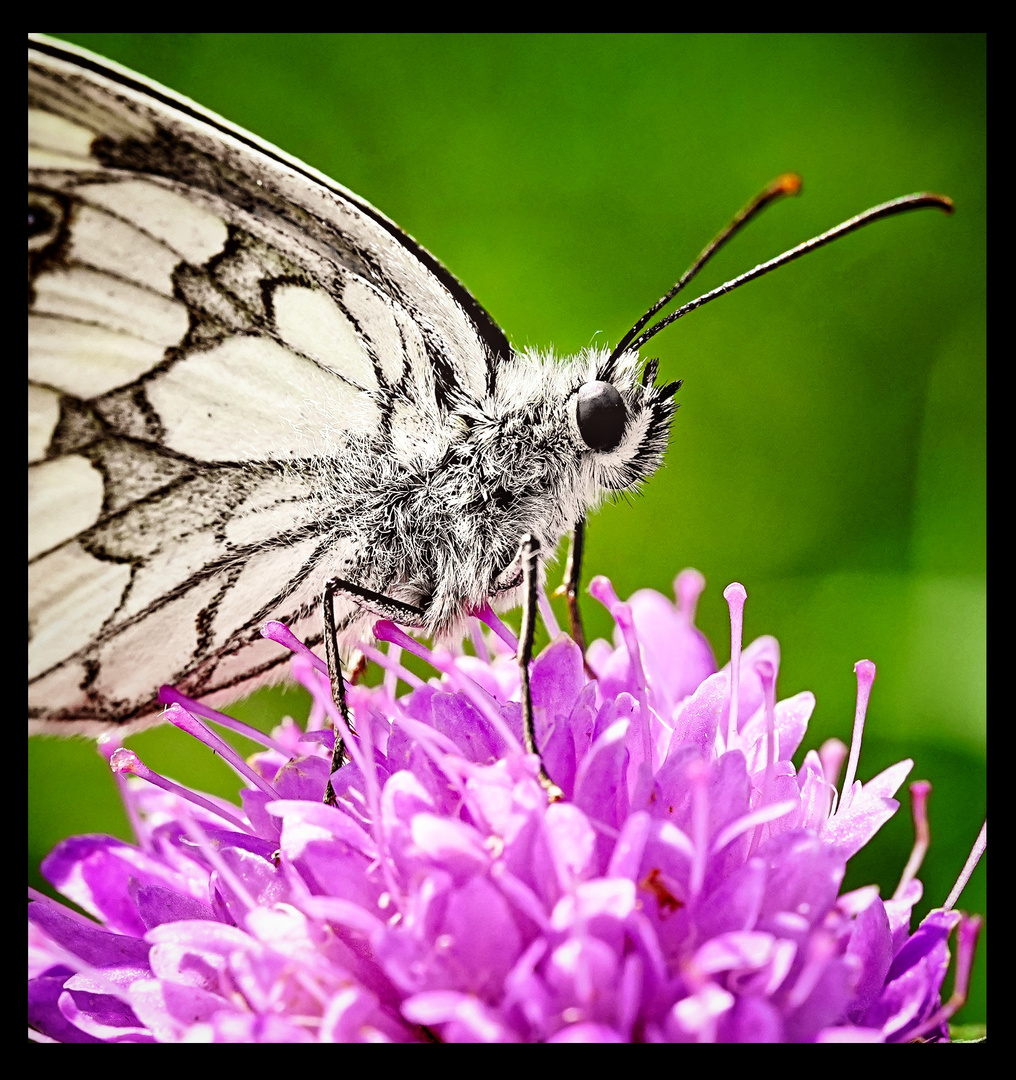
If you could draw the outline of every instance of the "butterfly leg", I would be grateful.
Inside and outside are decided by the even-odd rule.
[[[560,587],[555,591],[555,595],[565,595],[567,603],[572,637],[585,656],[586,646],[578,600],[584,544],[585,518],[580,516],[572,532],[564,578]]]
[[[336,592],[344,593],[363,603],[382,616],[405,625],[416,626],[422,625],[426,614],[423,609],[391,598],[338,578],[330,578],[325,583],[323,595],[324,636],[326,659],[333,699],[348,730],[356,734],[348,712],[345,694],[345,683],[341,670],[334,613],[334,597]],[[336,732],[332,755],[331,774],[336,771],[344,764],[345,750],[341,736]],[[323,801],[329,805],[335,805],[336,797],[329,778]]]
[[[426,613],[425,609],[362,587],[343,579],[331,578],[326,584],[326,590],[331,589],[332,593],[337,592],[345,593],[362,605],[382,617],[402,625],[418,628],[426,625]]]
[[[342,584],[333,578],[326,581],[323,594],[324,641],[327,665],[333,700],[348,730],[352,733],[354,729],[349,716],[345,693],[345,688],[338,648],[334,610],[334,593]],[[330,777],[343,764],[345,753],[344,743],[338,729],[335,734],[330,772],[323,800],[326,805],[335,806],[336,798]]]
[[[524,587],[518,658],[520,666],[523,727],[524,741],[527,752],[536,754],[540,760],[539,781],[546,791],[551,802],[556,802],[563,798],[563,793],[548,775],[536,743],[529,671],[535,633],[536,613],[538,609],[538,588],[537,565],[540,548],[539,540],[528,534],[521,541],[521,559]]]

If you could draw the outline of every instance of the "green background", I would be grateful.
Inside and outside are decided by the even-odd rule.
[[[745,639],[770,632],[782,643],[781,698],[809,688],[819,699],[805,749],[835,735],[849,742],[855,687],[852,664],[865,656],[879,665],[858,774],[865,780],[903,756],[916,760],[912,777],[932,780],[930,851],[920,875],[927,893],[917,915],[943,902],[985,815],[985,38],[977,35],[855,36],[612,36],[62,35],[176,89],[329,174],[385,212],[452,269],[516,343],[571,352],[595,341],[613,343],[674,280],[748,197],[783,170],[804,175],[804,194],[767,212],[704,272],[696,294],[875,203],[919,189],[946,192],[958,205],[952,219],[928,210],[874,225],[693,314],[652,341],[664,377],[685,379],[665,467],[638,496],[604,508],[589,524],[586,573],[608,573],[621,596],[646,585],[665,591],[680,568],[695,565],[709,581],[698,616],[722,663],[730,654],[723,586],[737,579],[749,590]],[[30,875],[60,836],[98,830],[129,836],[112,781],[89,743],[30,741]],[[186,782],[237,790],[223,766],[175,731],[156,731],[130,741],[150,765]],[[876,882],[891,895],[912,843],[906,789],[903,808],[849,868],[847,886]],[[982,935],[971,1000],[957,1019],[984,1020],[985,940]],[[302,712],[302,699],[295,693],[259,704],[263,716]],[[985,912],[983,861],[959,906]],[[610,625],[588,598],[584,608],[592,636]]]

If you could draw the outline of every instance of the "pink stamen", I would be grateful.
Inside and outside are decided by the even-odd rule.
[[[848,748],[840,739],[834,737],[826,740],[818,750],[818,754],[823,772],[823,777],[835,790],[839,781],[840,771],[847,756]]]
[[[771,661],[762,659],[755,664],[755,670],[762,684],[766,725],[766,745],[765,762],[761,789],[759,793],[758,806],[765,806],[769,798],[776,758],[775,697],[775,669]],[[761,825],[754,830],[749,847],[749,853],[753,855],[762,841],[765,831]]]
[[[364,780],[366,802],[370,810],[371,831],[380,852],[387,853],[387,842],[382,823],[381,802],[381,787],[378,778],[373,739],[373,727],[369,713],[369,691],[359,687],[350,688],[348,704],[357,717],[356,727],[358,738],[359,764]],[[348,741],[352,735],[343,723],[343,738]],[[384,858],[385,867],[390,866],[391,860]]]
[[[763,687],[765,710],[767,746],[765,784],[767,789],[778,756],[777,735],[775,719],[775,690],[776,672],[773,664],[768,660],[760,660],[755,667]]]
[[[296,637],[285,624],[271,620],[261,629],[262,636],[283,646],[298,656],[305,657],[318,672],[328,675],[327,663]],[[389,674],[396,679],[400,679],[413,689],[422,686],[424,682],[399,663],[400,653],[383,653],[362,641],[356,648],[368,659],[378,664],[386,670],[386,685],[389,689],[390,696],[394,699],[394,686],[389,686]],[[390,641],[397,650],[405,647],[403,640],[395,641],[399,635],[406,641],[414,641],[388,620],[381,620],[375,625],[374,634],[380,640]],[[379,633],[378,627],[385,627]]]
[[[606,608],[613,616],[614,610],[620,602],[610,580],[605,575],[597,575],[592,578],[588,587],[589,594]]]
[[[260,631],[262,636],[283,646],[296,654],[307,656],[319,670],[327,674],[327,664],[293,634],[289,627],[278,621],[268,621]]]
[[[538,600],[540,612],[547,630],[549,636],[552,641],[561,635],[561,630],[544,588],[541,584],[538,589]]]
[[[387,662],[383,665],[384,669],[383,686],[389,697],[394,700],[396,695],[398,679],[397,671],[401,666],[402,647],[389,643],[389,649],[384,655]]]
[[[947,898],[944,906],[946,910],[953,908],[986,849],[986,820],[982,825],[981,829],[961,872]]]
[[[760,659],[754,666],[762,686],[766,727],[766,742],[765,765],[762,794],[763,802],[767,798],[779,751],[775,717],[776,690],[775,692],[776,670],[772,662],[767,659]]]
[[[935,1030],[948,1021],[966,1001],[969,991],[969,980],[977,942],[982,924],[981,918],[977,916],[968,916],[961,914],[959,918],[956,933],[956,960],[953,991],[949,998],[930,1019],[908,1034],[910,1041],[915,1041],[927,1033]]]
[[[511,748],[522,750],[488,694],[456,666],[455,657],[446,650],[431,650],[414,639],[389,620],[379,620],[374,626],[374,636],[379,640],[394,644],[427,663],[440,673],[447,675],[454,688],[463,692],[499,732]],[[394,666],[391,658],[367,645],[360,645],[365,656],[386,668]],[[424,686],[421,680],[399,664],[397,668],[399,676],[411,686]],[[303,649],[296,652],[316,667],[318,659],[310,650]],[[327,695],[322,694],[320,701],[333,715],[330,687]],[[500,622],[488,606],[488,611],[495,621]],[[309,680],[305,685],[313,691]]]
[[[950,1000],[958,999],[950,1014],[950,1016],[966,1001],[969,991],[969,983],[976,946],[983,923],[980,916],[965,916],[961,917],[957,932],[957,945],[954,990]]]
[[[915,837],[913,848],[898,885],[893,895],[893,899],[900,898],[919,870],[930,843],[930,830],[927,809],[928,798],[931,791],[930,781],[914,781],[910,786]]]
[[[694,622],[698,602],[705,588],[706,582],[704,576],[696,570],[688,568],[680,572],[673,582],[673,589],[678,610],[690,625]]]
[[[611,612],[620,631],[628,653],[631,672],[636,687],[640,710],[640,722],[643,759],[649,767],[653,768],[651,730],[651,714],[647,681],[642,663],[641,651],[631,607],[626,603],[616,602]]]
[[[253,829],[236,816],[200,794],[173,782],[150,769],[144,764],[134,751],[121,746],[110,756],[109,763],[114,775],[119,776],[124,773],[136,776],[182,799],[191,803],[224,820],[246,834],[257,835]]]
[[[481,629],[482,623],[474,617],[469,620],[469,630],[475,654],[479,659],[490,662],[491,657],[491,653]]]
[[[367,771],[363,751],[358,738],[353,737],[333,699],[330,681],[328,677],[316,671],[305,656],[295,656],[292,662],[293,675],[307,688],[321,708],[323,708],[331,721],[336,737],[342,739],[347,752],[366,777]]]
[[[858,684],[854,723],[846,774],[841,791],[839,810],[844,810],[848,807],[852,798],[852,788],[855,779],[859,757],[867,708],[871,690],[876,674],[876,666],[869,660],[863,660],[856,663],[854,667]]]
[[[202,717],[248,739],[289,757],[289,751],[270,736],[247,724],[188,697],[169,685],[162,685],[159,691],[159,701],[166,705],[178,705],[192,715]],[[302,646],[305,651],[311,651]]]
[[[416,689],[425,685],[425,681],[407,668],[401,662],[401,655],[404,650],[402,645],[389,640],[390,649],[388,653],[382,652],[365,643],[361,643],[358,647],[366,659],[372,661],[385,670],[386,674],[390,673],[410,687]],[[429,664],[429,657],[425,657],[427,661]],[[394,701],[394,692],[392,696]]]
[[[389,620],[380,620],[374,624],[373,632],[375,637],[380,641],[386,641],[396,645],[413,655],[433,666],[432,654],[430,650],[402,630],[394,623]]]
[[[728,604],[730,615],[731,640],[730,679],[730,694],[726,746],[731,747],[735,742],[738,726],[739,692],[739,676],[743,634],[743,613],[747,595],[745,588],[737,581],[727,586],[723,595]]]
[[[487,603],[473,612],[474,617],[478,619],[497,635],[510,648],[513,653],[518,653],[518,639]]]
[[[335,703],[329,678],[316,670],[307,657],[301,655],[294,657],[292,663],[295,677],[306,687],[331,721],[336,738],[340,738],[347,753],[359,770],[364,782],[364,795],[370,811],[371,832],[380,851],[387,851],[387,842],[383,831],[380,804],[380,787],[377,775],[373,745],[373,729],[369,712],[369,697],[360,697],[368,693],[358,687],[348,687],[346,700],[348,709],[357,716],[357,734],[355,738]],[[382,862],[387,882],[389,860],[383,858]],[[377,654],[384,660],[389,659],[383,654]]]
[[[229,744],[181,706],[176,704],[168,707],[164,715],[165,720],[207,745],[216,753],[244,779],[274,798],[278,797],[274,787],[256,772]]]
[[[116,732],[99,736],[96,742],[96,749],[112,770],[123,805],[133,832],[143,850],[150,850],[151,840],[151,832],[144,817],[138,812],[137,802],[126,777],[112,767],[112,757],[120,747],[119,736]]]

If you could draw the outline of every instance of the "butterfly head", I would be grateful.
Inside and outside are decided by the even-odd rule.
[[[658,363],[655,359],[642,363],[635,351],[626,351],[615,357],[604,350],[591,350],[578,363],[585,363],[586,378],[581,381],[568,401],[567,412],[572,437],[584,478],[589,487],[603,493],[624,491],[636,486],[651,475],[662,461],[676,404],[673,398],[681,383],[673,382],[658,386],[655,382]]]
[[[455,527],[469,533],[470,543],[457,546],[477,565],[446,576],[457,584],[447,610],[469,608],[458,594],[464,580],[479,584],[474,603],[498,594],[508,606],[516,599],[513,590],[519,579],[518,564],[519,538],[528,533],[538,538],[544,551],[554,551],[560,539],[608,496],[637,488],[662,462],[676,405],[673,398],[679,384],[655,385],[657,361],[642,362],[634,350],[624,350],[617,357],[594,347],[565,362],[551,353],[517,352],[498,369],[495,391],[481,406],[461,409],[461,430],[452,453],[427,487],[427,497],[455,510]],[[419,514],[421,522],[435,515]]]
[[[614,357],[604,348],[589,348],[566,362],[549,353],[522,352],[500,370],[495,400],[485,409],[473,436],[483,448],[486,470],[509,482],[516,493],[525,490],[529,478],[534,486],[553,494],[553,502],[567,504],[574,499],[579,516],[596,506],[606,496],[631,489],[649,477],[662,462],[676,405],[673,399],[680,382],[656,386],[657,360],[642,362],[634,350],[626,350]]]

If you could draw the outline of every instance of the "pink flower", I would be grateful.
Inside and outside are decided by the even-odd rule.
[[[703,579],[687,572],[676,581],[677,605],[647,590],[621,604],[604,578],[590,588],[616,619],[615,642],[594,642],[585,659],[571,639],[559,634],[532,664],[532,700],[543,763],[565,798],[551,803],[522,744],[518,671],[511,649],[492,635],[475,656],[429,652],[386,623],[377,634],[423,653],[442,674],[426,684],[400,667],[398,650],[371,654],[389,671],[385,686],[348,690],[356,737],[344,733],[352,760],[331,778],[338,805],[323,805],[335,716],[321,662],[303,651],[292,667],[316,701],[306,734],[287,721],[247,769],[241,809],[183,791],[153,775],[126,749],[111,754],[113,769],[145,775],[162,788],[133,780],[123,788],[142,832],[135,847],[107,837],[77,837],[58,846],[42,867],[49,880],[96,922],[41,897],[30,906],[30,1022],[38,1036],[58,1041],[895,1041],[944,1038],[955,1003],[941,1004],[952,930],[957,929],[959,969],[968,970],[978,924],[950,907],[933,911],[911,935],[909,914],[922,893],[911,866],[894,898],[883,901],[873,887],[840,894],[846,862],[898,808],[894,795],[912,766],[906,760],[863,784],[853,778],[874,665],[858,664],[859,698],[846,781],[836,788],[846,746],[809,751],[799,772],[792,763],[814,705],[812,694],[776,701],[779,645],[763,637],[740,652],[741,586],[730,587],[734,661],[720,671],[693,618]],[[194,716],[211,711],[176,703],[167,716],[227,755],[229,751]],[[396,676],[412,688],[396,699]]]

